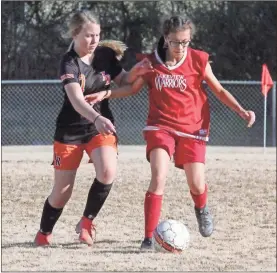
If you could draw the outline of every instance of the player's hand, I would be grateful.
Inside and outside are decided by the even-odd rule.
[[[136,76],[136,77],[145,75],[146,74],[150,72],[153,72],[154,70],[152,65],[148,58],[144,58],[144,59],[137,63],[130,71],[131,74],[132,72],[132,76]]]
[[[100,134],[105,135],[116,133],[115,127],[114,126],[110,120],[100,115],[101,116],[96,117],[94,124],[97,130]]]
[[[247,127],[252,127],[253,123],[254,124],[256,117],[254,112],[249,110],[245,111],[243,111],[240,113],[239,114],[241,117],[242,118],[247,121],[248,125],[247,123]]]
[[[106,98],[107,98],[110,93],[109,91],[111,90],[104,90],[106,91],[101,91],[93,94],[87,95],[85,97],[86,102],[87,102],[92,105],[93,104],[94,104],[101,101]]]

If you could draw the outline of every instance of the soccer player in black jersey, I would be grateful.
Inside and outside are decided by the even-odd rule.
[[[51,242],[53,229],[72,193],[75,178],[84,150],[88,155],[95,166],[96,177],[89,191],[83,216],[76,227],[76,231],[79,235],[79,240],[91,246],[95,239],[95,226],[93,222],[103,205],[111,189],[116,172],[117,156],[117,139],[113,116],[109,106],[109,100],[105,99],[95,104],[90,104],[85,100],[85,96],[100,91],[106,90],[107,96],[111,94],[110,85],[112,80],[118,85],[117,92],[124,94],[128,88],[136,92],[136,78],[152,70],[145,60],[137,64],[128,72],[123,70],[118,59],[125,49],[123,44],[117,42],[99,43],[100,33],[100,26],[94,17],[85,11],[76,13],[72,18],[69,27],[73,42],[61,61],[60,73],[64,94],[64,102],[56,122],[56,129],[54,139],[54,156],[53,160],[54,170],[54,185],[51,193],[46,200],[44,205],[41,219],[40,228],[35,238],[35,244],[39,246],[49,245]]]

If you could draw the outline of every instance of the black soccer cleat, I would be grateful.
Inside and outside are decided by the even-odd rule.
[[[153,238],[145,238],[141,244],[140,251],[143,252],[153,252],[154,250],[154,245],[152,239]]]
[[[211,236],[214,227],[213,226],[213,222],[211,214],[207,206],[204,206],[206,207],[200,209],[195,207],[195,212],[199,228],[199,230],[200,234],[204,237],[208,237]]]

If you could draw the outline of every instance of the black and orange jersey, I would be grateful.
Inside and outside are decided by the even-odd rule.
[[[83,117],[74,109],[66,94],[64,87],[66,84],[75,82],[79,83],[84,94],[84,96],[90,94],[109,89],[112,80],[121,73],[122,68],[113,49],[108,47],[100,46],[95,49],[94,57],[91,65],[84,63],[73,49],[67,52],[63,57],[61,61],[60,76],[63,85],[64,97],[64,103],[56,121],[56,128],[54,140],[64,143],[80,144],[88,142],[92,137],[98,134],[94,124]],[[108,98],[102,101],[93,105],[94,110],[103,116],[109,119],[114,123],[114,119],[110,108]]]

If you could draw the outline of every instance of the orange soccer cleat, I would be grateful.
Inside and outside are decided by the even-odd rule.
[[[80,242],[84,243],[90,246],[94,243],[96,236],[96,230],[95,226],[91,220],[83,216],[76,226],[76,228],[75,230],[78,235],[79,233],[79,238]]]

